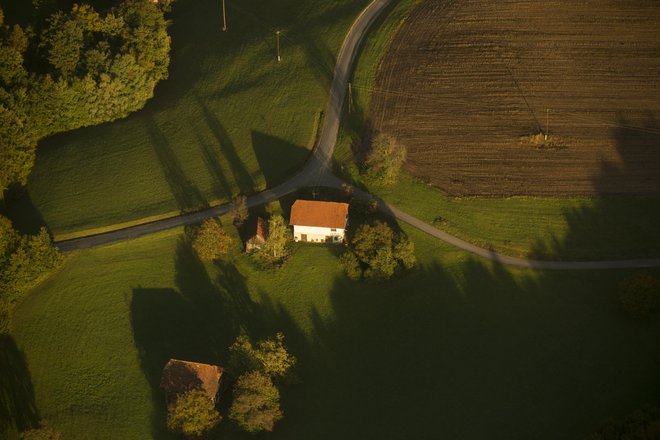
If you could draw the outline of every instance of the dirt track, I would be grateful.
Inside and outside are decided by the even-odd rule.
[[[660,194],[660,3],[656,0],[625,1],[621,0],[498,0],[427,0],[412,14],[396,36],[380,70],[372,109],[374,127],[396,135],[409,149],[408,169],[414,174],[455,195],[493,195]],[[531,141],[529,136],[546,130],[546,109],[549,109],[549,143]]]

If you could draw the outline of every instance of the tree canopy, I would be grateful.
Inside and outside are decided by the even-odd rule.
[[[234,398],[228,416],[247,432],[254,433],[262,431],[272,431],[276,422],[284,416],[279,405],[280,395],[278,390],[273,383],[270,377],[259,371],[253,371],[240,376],[234,388]]]
[[[170,43],[165,16],[166,2],[155,2],[140,0],[122,0],[118,5],[103,13],[96,12],[89,4],[74,5],[70,12],[56,11],[46,21],[41,32],[35,33],[29,28],[24,29],[17,25],[9,26],[0,18],[0,198],[11,184],[25,184],[34,161],[36,142],[45,136],[77,128],[115,120],[143,107],[159,81],[166,78],[168,73]]]
[[[367,177],[377,184],[388,185],[394,184],[397,180],[404,162],[405,162],[407,153],[406,148],[402,145],[392,136],[380,133],[374,137],[369,154],[366,161],[366,167]]]
[[[382,280],[388,279],[400,268],[410,269],[415,266],[416,262],[413,243],[402,234],[396,234],[385,222],[377,221],[373,225],[365,224],[360,226],[350,240],[349,248],[342,256],[340,261],[347,275],[353,279]]]
[[[169,405],[167,422],[169,430],[193,437],[200,437],[218,425],[222,419],[219,413],[215,408],[214,402],[201,390],[193,390],[178,396],[174,403]]]
[[[228,235],[215,219],[208,219],[203,222],[197,232],[192,244],[194,250],[200,259],[204,261],[210,261],[221,257],[228,252],[233,242],[232,238]]]
[[[259,371],[274,379],[280,380],[285,379],[290,375],[293,368],[297,362],[296,358],[288,352],[284,344],[284,335],[278,332],[274,338],[269,338],[257,342],[256,348],[248,337],[243,335],[239,336],[230,348],[230,357],[229,362],[230,368],[234,374],[239,375],[249,371]]]

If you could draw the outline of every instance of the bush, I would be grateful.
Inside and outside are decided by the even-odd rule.
[[[280,262],[286,258],[287,254],[287,245],[290,239],[290,232],[284,218],[280,215],[274,215],[269,219],[268,228],[268,236],[265,243],[260,252],[263,257],[272,262]]]
[[[61,440],[61,433],[53,428],[43,419],[39,424],[39,428],[29,430],[22,432],[20,436],[20,440]]]
[[[193,241],[192,245],[193,249],[201,261],[208,261],[220,258],[228,253],[233,243],[233,239],[227,234],[215,219],[208,219],[202,223]]]
[[[230,408],[229,417],[233,420],[243,429],[251,433],[256,433],[262,431],[272,431],[276,422],[282,419],[283,415],[280,406],[280,394],[270,378],[262,372],[254,371],[243,375],[238,380],[234,388],[234,399]]]
[[[417,262],[414,252],[414,244],[406,237],[401,234],[397,234],[385,223],[377,221],[372,225],[366,224],[360,226],[352,238],[347,252],[340,258],[340,262],[348,276],[352,279],[358,279],[363,278],[369,280],[379,281],[391,278],[397,270],[402,268],[409,269],[413,268]]]
[[[660,301],[660,283],[657,279],[647,272],[637,272],[624,279],[619,286],[619,299],[625,311],[633,318],[643,318],[649,316],[657,307]]]
[[[175,402],[168,407],[168,414],[167,425],[170,430],[181,433],[187,436],[199,437],[214,428],[222,419],[213,402],[203,391],[197,390],[193,390],[178,396]]]

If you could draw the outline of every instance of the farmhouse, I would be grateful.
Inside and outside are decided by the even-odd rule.
[[[265,244],[268,237],[268,225],[266,221],[261,217],[256,217],[256,219],[249,224],[248,229],[247,239],[245,243],[245,251],[249,253],[255,250],[259,249]]]
[[[291,209],[290,224],[294,227],[294,241],[312,242],[339,243],[344,242],[345,236],[345,230],[348,223],[348,211],[349,205],[345,203],[301,200],[297,200],[293,205]]]
[[[218,366],[175,359],[170,359],[163,370],[160,386],[166,394],[166,398],[168,402],[175,400],[178,395],[193,390],[199,390],[204,391],[213,402],[215,402],[220,386],[221,379],[224,369]]]

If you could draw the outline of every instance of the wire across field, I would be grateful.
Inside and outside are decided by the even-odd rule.
[[[409,148],[408,171],[453,195],[507,196],[512,195],[656,195],[660,193],[660,5],[654,1],[623,2],[595,0],[579,2],[560,0],[541,2],[528,0],[427,1],[418,7],[398,32],[383,62],[375,85],[362,86],[372,93],[372,123],[375,128],[396,135]]]

